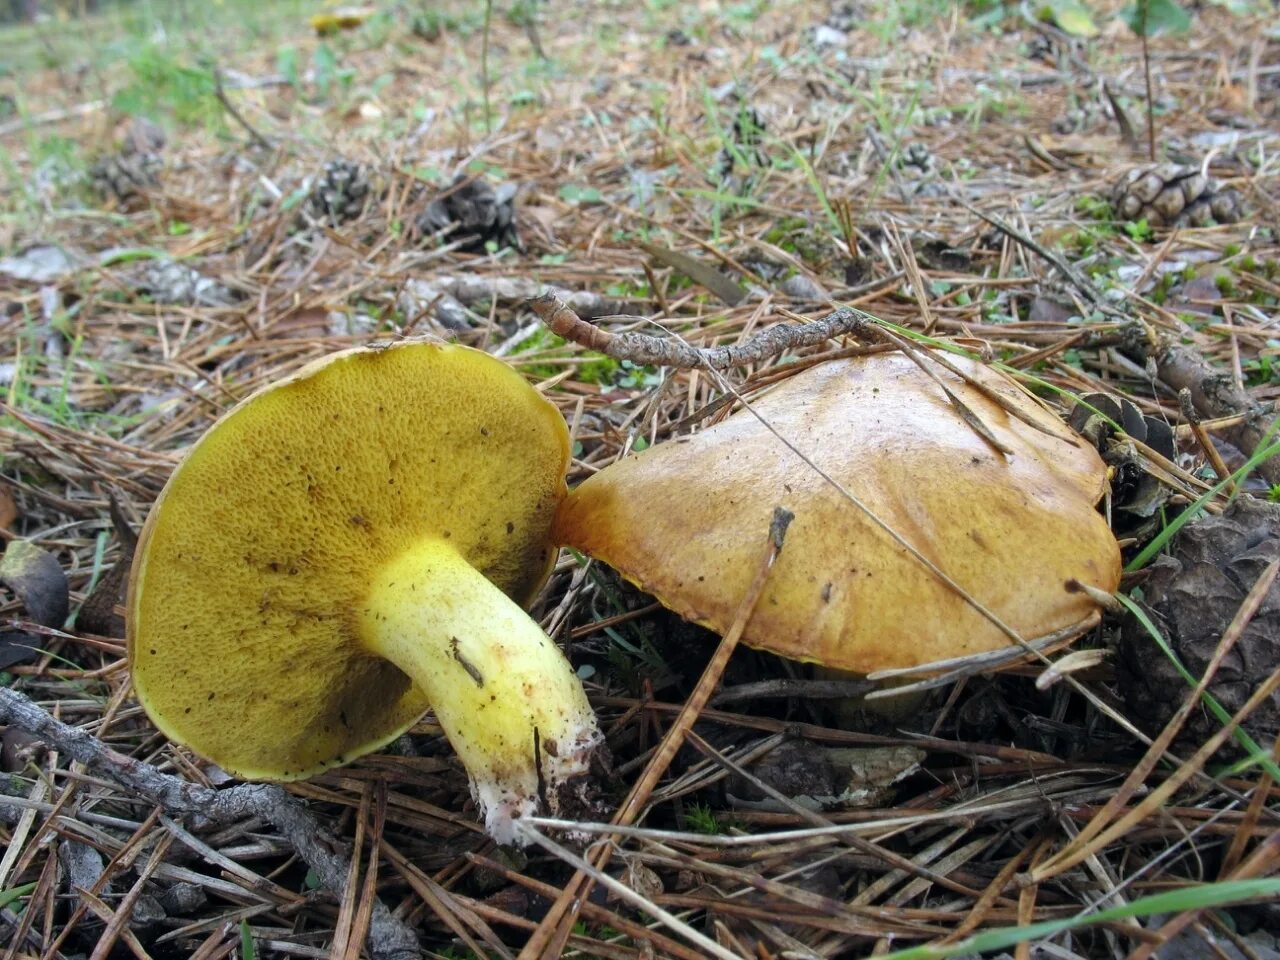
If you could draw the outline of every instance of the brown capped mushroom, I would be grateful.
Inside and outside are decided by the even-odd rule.
[[[601,735],[580,683],[560,651],[520,607],[537,593],[555,557],[548,525],[564,492],[569,439],[561,414],[510,367],[476,349],[422,342],[336,353],[255,394],[222,417],[186,454],[151,511],[137,548],[127,604],[129,652],[137,696],[162,732],[240,776],[277,780],[302,778],[376,749],[404,732],[430,705],[466,768],[491,835],[502,841],[516,839],[512,821],[547,800],[553,808],[583,784]]]
[[[624,459],[595,474],[570,494],[558,512],[553,532],[559,540],[602,560],[685,618],[722,633],[727,630],[753,576],[759,538],[776,506],[795,512],[786,543],[743,634],[743,642],[781,655],[859,674],[908,667],[1007,647],[1011,639],[897,543],[747,410],[720,423]],[[960,417],[939,386],[906,357],[895,353],[823,362],[779,384],[751,402],[759,416],[1027,641],[1096,623],[1097,608],[1075,581],[1109,592],[1119,584],[1119,548],[1095,506],[1104,489],[1105,467],[1098,455],[1002,374],[958,357],[952,361],[1043,429],[1022,422],[952,373],[937,367],[936,373],[983,421],[1007,454],[1000,453]]]

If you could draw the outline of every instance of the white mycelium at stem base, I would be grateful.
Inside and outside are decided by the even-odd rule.
[[[581,685],[562,653],[522,609],[475,571],[446,543],[430,541],[417,545],[383,568],[372,587],[360,619],[361,642],[372,652],[398,666],[422,690],[471,779],[472,793],[483,812],[489,834],[501,843],[518,841],[512,819],[537,811],[542,793],[554,809],[557,790],[588,771],[590,756],[602,740]]]

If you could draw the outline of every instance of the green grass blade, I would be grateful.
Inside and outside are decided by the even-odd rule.
[[[1099,923],[1136,917],[1204,909],[1252,900],[1280,896],[1280,878],[1267,878],[1205,884],[1157,894],[1120,906],[1085,915],[1016,927],[988,931],[947,946],[918,946],[883,955],[880,960],[941,960],[962,955],[1008,948],[1022,942],[1048,938],[1066,931],[1085,928]]]
[[[17,900],[31,893],[37,885],[35,881],[5,890],[0,890],[0,909],[4,909]]]
[[[1125,566],[1126,572],[1132,572],[1145,566],[1185,524],[1200,514],[1205,504],[1219,494],[1231,483],[1239,484],[1261,463],[1280,452],[1280,441],[1275,441],[1259,449],[1236,471],[1213,486],[1190,505],[1170,523]],[[1268,432],[1272,433],[1280,422],[1279,418]]]

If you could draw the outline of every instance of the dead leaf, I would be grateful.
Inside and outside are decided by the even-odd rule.
[[[1069,674],[1094,667],[1104,662],[1108,651],[1100,649],[1074,651],[1058,659],[1037,677],[1035,685],[1038,690],[1044,690],[1063,679]]]
[[[1064,324],[1068,322],[1079,313],[1075,308],[1044,297],[1037,297],[1032,300],[1027,317],[1027,322]]]
[[[1128,115],[1108,84],[1104,83],[1103,88],[1106,97],[1119,126],[1122,138],[1127,146],[1135,149],[1138,145],[1138,138],[1133,124]]]
[[[736,306],[746,297],[745,291],[734,282],[707,264],[681,253],[651,244],[641,242],[639,246],[654,259],[667,266],[679,271],[706,288],[730,306]]]
[[[66,621],[69,611],[69,595],[66,577],[56,558],[31,541],[17,540],[10,542],[0,562],[0,582],[11,589],[22,603],[30,619],[44,626],[61,627]]]
[[[0,530],[8,530],[19,516],[18,507],[11,491],[7,489],[0,489]]]
[[[12,590],[23,606],[29,619],[44,626],[61,627],[69,614],[69,598],[67,581],[60,565],[54,557],[30,541],[16,540],[10,542],[0,562],[0,583]],[[0,631],[0,669],[34,660],[42,647],[39,637],[21,629]]]

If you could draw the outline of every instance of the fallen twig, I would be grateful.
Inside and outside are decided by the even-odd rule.
[[[722,370],[761,362],[792,349],[820,344],[826,340],[846,335],[864,338],[872,336],[873,319],[870,315],[847,308],[839,308],[824,318],[807,323],[780,324],[770,327],[741,343],[723,347],[697,348],[676,339],[669,340],[638,333],[611,333],[582,320],[567,304],[552,292],[530,300],[529,305],[551,331],[569,340],[617,359],[639,364]]]
[[[66,108],[56,109],[31,117],[25,117],[0,125],[0,137],[4,137],[12,134],[30,130],[36,127],[64,122],[67,120],[88,115],[104,108],[107,104],[108,100],[95,100]]]
[[[1175,392],[1189,391],[1192,405],[1201,416],[1210,419],[1243,415],[1239,424],[1224,431],[1226,438],[1247,456],[1251,456],[1274,436],[1275,408],[1258,403],[1235,383],[1230,374],[1212,366],[1198,350],[1164,334],[1155,334],[1147,328],[1134,324],[1128,328],[1120,350],[1140,364],[1154,362],[1157,377]],[[1258,473],[1271,485],[1280,484],[1280,458],[1271,457],[1258,465]]]
[[[762,699],[799,697],[805,700],[834,699],[843,699],[862,696],[878,688],[880,684],[866,680],[826,680],[783,678],[775,678],[767,680],[743,683],[721,689],[711,700],[712,705],[722,707],[730,703],[751,702]]]
[[[221,105],[227,112],[249,135],[256,144],[265,149],[272,149],[272,143],[251,125],[232,103],[227,96],[224,89],[221,71],[216,68],[212,71],[215,84],[215,95]]]
[[[321,885],[340,896],[347,882],[350,861],[341,842],[321,826],[304,805],[275,784],[243,784],[220,791],[184,781],[109,748],[82,729],[60,722],[23,694],[0,687],[0,721],[44,740],[66,755],[109,777],[134,795],[145,798],[173,816],[193,816],[211,823],[228,823],[255,815],[273,824],[320,879]],[[416,935],[379,901],[374,906],[366,947],[376,960],[409,960],[420,956]]]
[[[680,339],[665,339],[634,332],[614,334],[583,320],[553,292],[530,300],[529,305],[552,332],[580,345],[632,363],[718,370],[758,363],[798,347],[813,346],[838,336],[851,335],[865,342],[889,344],[902,352],[932,378],[967,425],[1002,456],[1010,453],[978,417],[925,363],[923,353],[914,343],[883,326],[872,315],[843,306],[822,319],[771,326],[740,344],[711,348],[697,348]],[[1053,432],[1028,417],[1001,394],[974,380],[949,361],[941,351],[930,351],[929,358],[957,376],[1009,414],[1036,429],[1073,443],[1071,436]],[[796,316],[784,310],[787,317]]]

